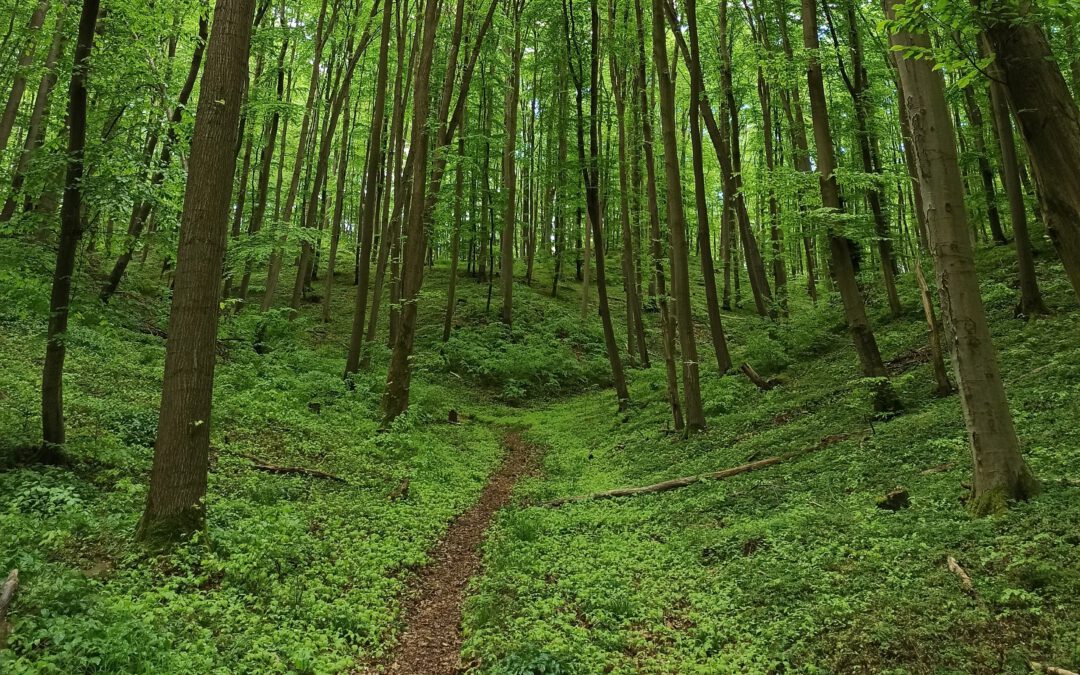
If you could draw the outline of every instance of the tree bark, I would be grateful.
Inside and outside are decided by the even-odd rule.
[[[985,34],[996,56],[996,63],[1031,159],[1047,229],[1058,251],[1075,294],[1080,300],[1080,172],[1075,169],[1080,163],[1080,111],[1070,92],[1041,27],[1030,20],[1028,3],[1022,2],[1015,22],[1017,10],[1001,0],[974,0],[984,26]]]
[[[930,239],[942,309],[953,352],[953,362],[972,453],[974,475],[971,508],[980,515],[1004,510],[1007,500],[1028,498],[1038,492],[1039,486],[1022,457],[980,294],[964,204],[963,188],[943,79],[931,60],[899,58],[897,63],[904,87],[919,178],[922,187]],[[930,49],[927,35],[898,32],[889,37],[893,47]],[[900,0],[886,0],[887,14],[892,17]]]
[[[1031,240],[1028,228],[1026,206],[1020,179],[1019,164],[1006,93],[995,68],[995,77],[991,77],[989,93],[994,134],[998,140],[1001,153],[1002,181],[1008,199],[1010,218],[1018,261],[1018,278],[1020,289],[1020,298],[1016,311],[1017,316],[1029,317],[1048,313],[1039,288],[1036,274]],[[985,47],[985,39],[980,39],[981,44]]]
[[[255,0],[237,0],[217,5],[209,41],[193,137],[181,224],[172,308],[170,314],[161,407],[147,503],[136,534],[141,541],[169,541],[202,528],[205,520],[204,500],[207,486],[212,397],[221,277],[227,237],[228,212],[236,160],[235,148],[241,104],[241,93],[247,74],[249,48]]]
[[[843,302],[847,324],[858,356],[864,378],[876,378],[874,401],[875,410],[880,413],[896,413],[899,409],[900,403],[887,378],[887,373],[873,332],[867,318],[863,298],[857,282],[848,240],[833,229],[828,236],[834,276]],[[842,210],[835,174],[836,166],[821,65],[815,54],[819,47],[816,0],[802,0],[801,7],[804,46],[810,53],[807,74],[811,114],[817,152],[817,167],[823,207],[838,213]]]
[[[70,82],[67,118],[69,138],[61,220],[60,242],[52,285],[46,347],[42,379],[42,418],[43,442],[37,457],[44,463],[61,463],[64,459],[65,428],[63,402],[63,373],[66,354],[66,339],[71,297],[71,288],[79,242],[86,226],[82,211],[82,185],[87,114],[87,73],[92,50],[99,8],[99,0],[84,0],[81,14]]]
[[[698,356],[691,311],[685,221],[683,206],[674,109],[675,88],[668,60],[663,0],[653,0],[653,50],[659,89],[660,112],[667,194],[667,218],[671,248],[673,293],[676,306],[677,326],[681,351],[687,432],[692,433],[705,428],[705,421],[700,391]]]

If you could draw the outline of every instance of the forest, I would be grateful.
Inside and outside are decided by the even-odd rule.
[[[304,0],[0,0],[0,673],[315,673],[545,675],[697,673],[1077,674],[1080,664],[1080,0]]]

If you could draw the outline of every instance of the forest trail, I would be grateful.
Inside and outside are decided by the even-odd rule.
[[[480,547],[488,527],[497,511],[507,504],[518,479],[536,471],[539,457],[537,447],[523,439],[518,431],[506,431],[503,442],[508,452],[499,468],[492,474],[476,504],[452,522],[444,537],[430,553],[431,562],[421,570],[410,585],[404,609],[404,628],[397,646],[389,660],[388,673],[413,675],[440,675],[457,673],[463,670],[460,660],[462,606],[468,581],[479,571],[481,560]]]

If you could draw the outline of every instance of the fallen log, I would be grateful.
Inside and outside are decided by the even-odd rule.
[[[582,495],[556,499],[542,504],[543,507],[555,508],[566,504],[592,500],[658,493],[685,487],[708,480],[720,480],[765,468],[805,454],[826,448],[836,443],[856,436],[859,432],[854,433],[838,434],[824,437],[818,444],[800,451],[766,458],[715,472],[677,478],[651,485],[640,487],[626,487]]]
[[[1049,675],[1078,675],[1078,673],[1062,668],[1052,666],[1033,661],[1029,661],[1029,666],[1033,672],[1046,673]]]
[[[545,503],[545,507],[558,507],[565,504],[597,499],[602,499],[662,492],[685,487],[707,480],[719,480],[764,468],[781,462],[789,457],[783,456],[774,456],[739,466],[715,472],[678,478],[643,487],[627,487],[572,497],[558,499]]]
[[[333,474],[316,469],[302,467],[286,466],[280,466],[267,463],[263,460],[255,456],[237,453],[238,455],[252,462],[252,468],[256,470],[272,473],[286,475],[299,475],[329,480],[344,483],[348,483],[345,479]]]

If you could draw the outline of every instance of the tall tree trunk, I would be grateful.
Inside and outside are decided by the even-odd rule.
[[[874,407],[880,413],[897,413],[901,404],[887,378],[887,373],[873,332],[867,318],[862,294],[858,286],[850,248],[847,239],[833,229],[829,234],[829,243],[833,272],[843,303],[847,322],[864,377],[875,378]],[[819,46],[816,0],[802,0],[801,9],[804,46],[810,53],[807,75],[811,114],[817,152],[817,167],[823,207],[838,213],[842,210],[835,174],[836,166],[821,65],[816,56]]]
[[[706,294],[706,302],[712,342],[719,372],[723,374],[731,368],[732,364],[721,319],[714,267],[704,172],[704,163],[700,111],[700,106],[691,104],[689,110],[690,135],[692,147],[697,223],[697,239]],[[704,91],[704,84],[701,73],[696,6],[696,0],[687,0],[686,5],[689,39],[690,58],[686,60],[690,70],[690,101],[699,101]]]
[[[52,285],[41,393],[43,441],[37,457],[45,463],[58,463],[64,460],[65,427],[63,403],[63,373],[66,354],[66,337],[71,297],[71,287],[79,241],[86,225],[82,211],[82,180],[84,173],[84,157],[87,109],[87,75],[99,9],[99,0],[84,0],[81,14],[70,82],[67,118],[69,138],[63,200],[61,211],[61,233]]]
[[[385,392],[382,399],[383,423],[386,427],[408,408],[409,390],[411,371],[408,361],[414,345],[418,296],[422,283],[426,242],[424,205],[425,201],[429,137],[427,122],[430,106],[430,84],[438,11],[438,0],[426,0],[423,18],[423,35],[413,94],[413,121],[410,156],[412,175],[410,201],[403,253],[400,322],[395,336]]]
[[[1006,244],[1008,240],[1003,230],[997,203],[996,190],[985,141],[985,135],[982,112],[977,100],[972,85],[963,88],[964,107],[973,135],[979,170],[987,212],[987,217],[991,235],[997,244]]]
[[[578,87],[578,128],[579,156],[586,193],[586,202],[592,227],[598,301],[604,336],[605,346],[612,373],[613,384],[618,398],[618,408],[620,412],[628,411],[630,399],[614,330],[607,293],[603,228],[603,216],[599,191],[600,149],[599,112],[600,84],[599,80],[600,64],[600,21],[597,0],[590,0],[591,28],[591,56],[590,109],[589,113],[590,127],[589,157],[586,163],[583,133],[580,121],[583,116],[581,97],[580,79],[574,80]]]
[[[650,252],[652,256],[654,297],[660,309],[662,340],[668,397],[672,412],[674,428],[678,431],[684,430],[685,424],[678,384],[677,368],[675,362],[675,325],[670,310],[663,265],[664,256],[660,223],[652,125],[652,109],[649,104],[647,84],[643,9],[641,0],[634,0],[638,54],[636,61],[635,86],[638,98],[646,175],[646,200],[649,214],[650,230]]]
[[[1080,171],[1075,170],[1080,163],[1080,113],[1048,44],[1046,35],[1038,25],[1030,21],[1028,3],[1021,3],[1020,17],[1015,17],[1017,12],[1002,0],[975,0],[990,45],[996,55],[996,63],[1031,159],[1047,229],[1058,251],[1075,294],[1080,300]]]
[[[611,85],[617,116],[621,244],[623,285],[626,299],[627,349],[632,366],[636,355],[640,354],[641,363],[647,368],[648,362],[647,346],[642,318],[642,305],[639,294],[631,225],[629,196],[630,192],[626,126],[626,69],[618,64],[614,52],[609,52]],[[609,1],[609,16],[612,33],[615,28],[614,0]]]
[[[465,139],[465,134],[467,126],[467,105],[461,123],[461,131],[458,141],[458,157],[455,169],[455,197],[451,239],[450,264],[446,307],[442,337],[443,342],[448,341],[452,331],[454,315],[456,307],[456,292],[460,251],[461,227],[463,216],[464,165],[466,148]]]
[[[252,236],[261,231],[266,211],[270,177],[273,166],[273,159],[278,130],[281,125],[279,108],[275,107],[271,115],[266,143],[261,151],[260,162],[260,170],[256,190],[256,197],[248,227],[248,235]],[[277,78],[276,101],[280,103],[285,100],[285,57],[289,48],[289,41],[285,39],[279,52],[277,64]],[[245,263],[244,272],[237,296],[241,303],[246,303],[252,270],[252,261],[248,259]],[[281,166],[283,162],[287,128],[282,130],[282,148],[280,153],[278,193],[280,193]],[[280,21],[284,25],[287,20],[284,9],[280,13]]]
[[[1002,181],[1008,200],[1010,217],[1018,261],[1018,277],[1020,289],[1020,298],[1016,311],[1017,316],[1027,317],[1048,313],[1038,285],[1030,236],[1028,229],[1026,207],[1019,172],[1019,165],[1006,93],[995,67],[989,91],[994,136],[998,138],[1001,153]],[[980,39],[985,51],[985,39]]]
[[[687,431],[692,433],[706,427],[700,392],[698,357],[690,301],[686,228],[683,206],[674,109],[675,88],[668,60],[663,0],[653,0],[652,40],[659,90],[660,113],[667,195],[667,218],[671,248],[673,294],[676,306],[677,325],[681,350]]]
[[[328,324],[331,318],[331,305],[337,254],[339,249],[341,228],[344,212],[345,190],[352,137],[350,131],[355,125],[355,119],[350,119],[349,103],[347,100],[342,120],[341,139],[337,164],[334,211],[332,222],[331,239],[324,282],[324,289],[322,301],[322,321]],[[390,7],[385,7],[384,11],[390,14]],[[369,152],[378,150],[369,146]]]
[[[953,352],[953,361],[972,453],[974,475],[971,508],[978,515],[1001,511],[1010,499],[1025,499],[1037,493],[1039,486],[1021,455],[980,294],[964,206],[964,194],[942,77],[930,59],[898,59],[910,121],[919,177],[922,188],[940,298]],[[890,43],[897,48],[916,48],[924,52],[930,49],[929,37],[902,32],[890,35]],[[898,0],[887,0],[887,13],[892,17]]]
[[[202,528],[205,520],[204,501],[207,486],[212,397],[217,334],[220,282],[227,238],[228,212],[236,160],[235,148],[255,4],[254,0],[237,0],[216,5],[192,142],[182,218],[172,307],[170,315],[161,406],[147,504],[135,535],[142,541],[169,541]]]
[[[315,102],[322,73],[322,54],[328,35],[326,16],[328,0],[322,0],[315,38],[315,47],[307,97],[302,120],[297,149],[282,218],[279,224],[283,224],[287,228],[291,226],[300,180],[306,163],[308,147],[311,137],[312,116],[315,109]],[[277,289],[283,260],[283,248],[285,244],[285,236],[284,232],[279,239],[278,244],[273,252],[269,263],[265,289],[260,308],[262,312],[268,311],[273,304]],[[333,15],[328,23],[334,24],[337,14],[337,4],[335,3]]]
[[[516,149],[519,94],[520,86],[520,64],[522,57],[522,42],[520,22],[519,0],[512,0],[512,15],[514,39],[511,55],[511,79],[508,85],[505,107],[505,141],[503,159],[504,217],[500,240],[501,244],[500,259],[500,284],[502,299],[501,320],[508,327],[512,325],[513,307],[513,283],[514,237],[516,221],[516,195],[517,189],[516,166]]]
[[[376,225],[377,205],[375,197],[378,187],[382,154],[384,118],[386,105],[385,101],[388,77],[388,57],[392,23],[392,0],[386,0],[383,13],[375,88],[375,98],[370,129],[369,145],[364,182],[368,193],[364,196],[363,209],[361,214],[359,255],[357,263],[357,287],[350,338],[346,359],[345,376],[358,372],[362,356],[365,321],[374,235]],[[395,87],[395,98],[400,94],[402,62],[399,58]],[[399,35],[398,53],[400,57],[403,47],[403,35]],[[386,244],[387,236],[382,236],[380,242],[380,247]],[[394,119],[392,124],[400,128],[400,120]],[[389,199],[389,195],[384,193],[383,199]],[[401,188],[395,184],[395,189]]]
[[[0,156],[3,156],[13,130],[16,118],[26,87],[26,72],[29,68],[33,60],[37,35],[44,22],[49,5],[49,0],[40,0],[28,22],[26,40],[20,54],[15,70],[15,74],[3,113],[0,117]]]

